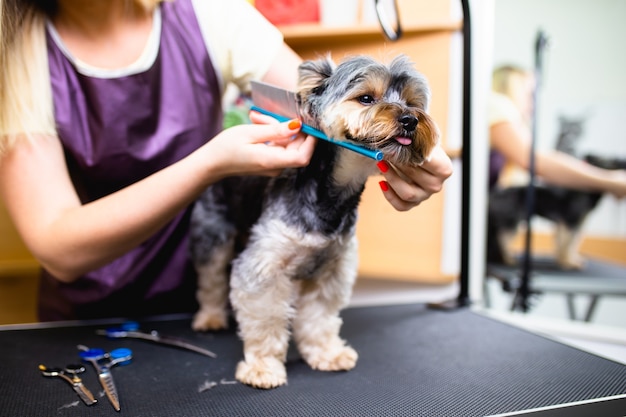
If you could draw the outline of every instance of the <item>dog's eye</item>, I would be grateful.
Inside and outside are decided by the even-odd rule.
[[[358,97],[358,101],[362,104],[365,105],[369,105],[374,103],[375,101],[374,97],[370,95],[363,95]]]

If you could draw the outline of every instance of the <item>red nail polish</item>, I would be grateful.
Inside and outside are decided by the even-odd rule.
[[[380,187],[383,192],[385,192],[389,190],[389,187],[387,182],[385,181],[380,181],[379,184]]]
[[[288,124],[289,129],[293,130],[298,129],[301,127],[301,123],[300,120],[296,119],[292,119],[294,120],[290,120]]]
[[[387,172],[389,168],[388,164],[384,161],[379,161],[377,164],[377,166],[380,170],[381,172],[385,173]]]

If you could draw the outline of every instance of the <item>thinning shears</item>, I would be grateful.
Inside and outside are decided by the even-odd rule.
[[[206,349],[200,347],[178,338],[159,334],[159,332],[155,330],[149,332],[139,331],[139,323],[130,321],[132,322],[127,322],[118,327],[109,328],[104,330],[97,330],[96,333],[113,339],[122,338],[134,338],[189,350],[212,358],[217,358],[216,354]]]
[[[97,374],[100,382],[108,399],[116,411],[120,411],[120,405],[118,393],[111,373],[111,368],[116,365],[125,365],[129,364],[132,358],[132,350],[125,348],[120,348],[107,352],[99,348],[89,348],[83,345],[79,345],[78,348],[80,350],[79,355],[82,360],[92,364]]]
[[[95,399],[93,395],[83,384],[81,378],[77,375],[85,371],[85,367],[83,365],[75,364],[67,365],[64,369],[58,368],[49,368],[42,364],[39,364],[39,369],[42,375],[48,377],[58,377],[69,383],[84,403],[89,406],[97,403],[97,399]]]

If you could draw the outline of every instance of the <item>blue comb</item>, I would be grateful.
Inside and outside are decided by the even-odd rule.
[[[297,118],[302,120],[303,116],[299,110],[295,93],[268,84],[252,81],[252,97],[255,104],[251,108],[251,110],[267,115],[281,122],[283,122]],[[384,154],[380,151],[352,143],[338,140],[329,137],[318,129],[305,122],[300,129],[304,133],[321,139],[350,150],[377,161],[383,160]],[[268,110],[270,108],[275,111]]]

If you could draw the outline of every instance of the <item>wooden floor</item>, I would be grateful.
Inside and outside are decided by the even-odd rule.
[[[34,272],[12,275],[0,276],[0,325],[8,324],[27,323],[37,322],[36,309],[36,298],[38,283],[38,274]]]

